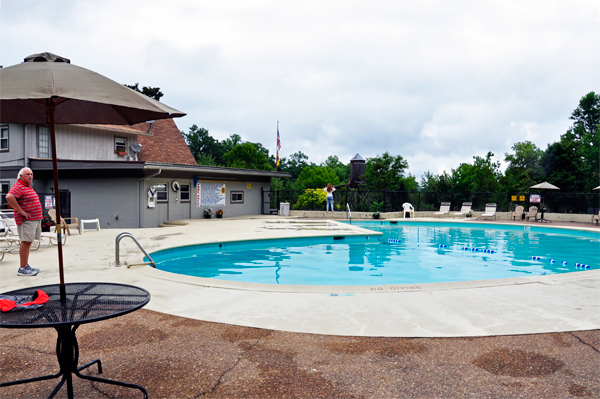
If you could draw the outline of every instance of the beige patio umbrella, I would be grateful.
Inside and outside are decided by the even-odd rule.
[[[532,186],[530,186],[530,189],[538,189],[555,190],[559,190],[561,189],[547,182],[543,182]],[[544,200],[542,196],[542,205],[544,204]]]
[[[543,182],[532,186],[530,186],[530,189],[547,189],[560,190],[559,188],[547,182]]]
[[[597,187],[592,190],[600,190],[600,186]]]
[[[23,63],[0,69],[0,123],[17,123],[48,124],[50,128],[54,182],[54,192],[59,193],[56,150],[55,124],[105,124],[130,125],[150,120],[180,117],[185,114],[92,71],[71,64],[69,59],[49,53],[41,53],[26,57]],[[58,248],[61,300],[65,300],[63,261],[60,224],[57,231],[59,235]],[[60,199],[56,195],[56,218],[60,220]]]

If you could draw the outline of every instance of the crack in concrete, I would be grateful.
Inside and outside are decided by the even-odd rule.
[[[223,371],[214,385],[207,391],[200,393],[196,398],[202,397],[207,395],[211,393],[217,389],[220,385],[224,376],[233,370],[240,362],[243,356],[253,350],[257,346],[258,346],[263,339],[266,338],[273,333],[273,330],[269,330],[267,334],[257,339],[249,348],[238,355],[236,360],[232,366],[227,369]]]
[[[590,347],[595,351],[600,353],[600,350],[593,345],[585,341],[576,335],[572,332],[567,332],[571,335],[580,341],[581,343]]]

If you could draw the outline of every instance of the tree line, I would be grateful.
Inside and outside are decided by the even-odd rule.
[[[530,186],[543,181],[547,181],[559,187],[564,192],[590,192],[600,184],[600,96],[592,91],[582,97],[569,118],[573,124],[556,142],[549,144],[544,151],[529,141],[517,142],[511,147],[512,152],[504,154],[505,172],[501,172],[501,161],[493,162],[494,153],[489,152],[484,156],[473,156],[473,163],[461,163],[457,168],[438,174],[427,171],[419,182],[408,173],[409,163],[400,155],[393,155],[388,152],[366,159],[365,172],[366,190],[462,192],[526,192]],[[260,143],[245,142],[239,134],[233,134],[227,139],[220,141],[211,136],[207,129],[193,125],[187,133],[181,133],[199,165],[218,166],[273,171],[276,165],[276,158]],[[299,151],[287,157],[282,157],[276,170],[289,173],[292,178],[273,180],[271,184],[272,190],[305,190],[325,187],[328,182],[338,186],[348,182],[350,177],[350,163],[342,163],[336,155],[330,156],[320,164],[310,163],[307,155]],[[140,91],[137,83],[130,87],[158,100],[163,96],[159,88],[145,87]]]

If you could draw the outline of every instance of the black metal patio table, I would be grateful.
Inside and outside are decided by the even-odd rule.
[[[146,305],[150,299],[150,293],[144,289],[129,285],[110,283],[69,283],[65,285],[66,295],[66,301],[60,301],[59,284],[39,286],[16,290],[1,295],[30,296],[40,290],[44,291],[49,297],[49,301],[37,309],[21,310],[6,312],[0,312],[0,328],[54,328],[57,332],[56,354],[61,370],[55,374],[7,382],[0,383],[1,387],[63,377],[48,397],[52,399],[66,381],[67,385],[68,398],[73,398],[72,374],[83,379],[137,389],[147,398],[147,392],[142,386],[88,375],[84,375],[79,372],[94,364],[98,364],[98,372],[102,374],[102,366],[99,358],[78,367],[79,349],[75,332],[79,325],[108,319],[124,315],[139,309]]]

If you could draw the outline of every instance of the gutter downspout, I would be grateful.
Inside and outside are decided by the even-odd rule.
[[[139,209],[138,214],[138,226],[141,228],[145,227],[141,225],[143,206],[140,203],[140,191],[139,187],[140,183],[146,179],[150,180],[152,178],[157,176],[161,174],[162,170],[162,168],[156,172],[150,175],[142,177],[143,178],[138,179],[137,201]],[[146,170],[148,166],[144,166],[144,170]]]

